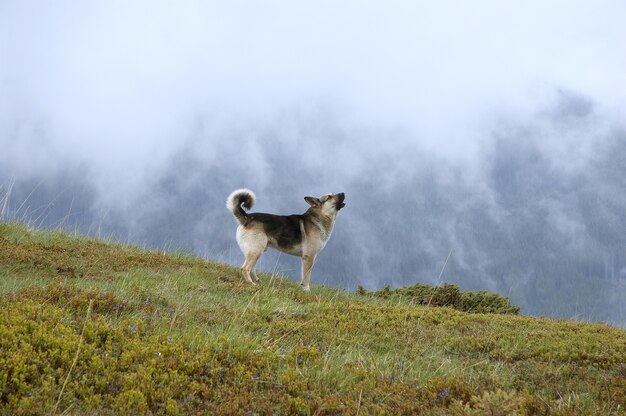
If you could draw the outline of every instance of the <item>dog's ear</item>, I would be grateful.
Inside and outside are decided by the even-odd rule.
[[[304,197],[304,199],[307,203],[313,207],[317,207],[322,205],[322,203],[320,200],[320,199],[313,197]]]

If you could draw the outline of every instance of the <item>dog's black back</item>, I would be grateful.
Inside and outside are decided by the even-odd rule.
[[[302,243],[301,221],[303,220],[304,215],[290,215],[286,216],[261,213],[252,213],[247,216],[252,221],[256,221],[262,224],[265,232],[270,238],[274,239],[279,247],[287,249],[294,247]]]

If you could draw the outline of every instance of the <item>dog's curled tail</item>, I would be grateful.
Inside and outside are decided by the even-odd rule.
[[[256,201],[256,196],[250,189],[238,189],[231,193],[227,199],[226,206],[233,214],[239,223],[243,225],[247,223],[248,214],[243,210],[250,210],[254,205]]]

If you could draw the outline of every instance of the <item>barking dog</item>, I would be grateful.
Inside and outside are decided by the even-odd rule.
[[[270,247],[291,255],[302,257],[302,273],[301,284],[306,292],[310,290],[311,271],[317,255],[323,249],[331,234],[338,213],[344,206],[344,193],[324,195],[318,198],[310,197],[303,198],[311,206],[304,214],[283,216],[263,213],[247,213],[255,204],[256,198],[253,192],[247,189],[239,189],[230,194],[227,200],[227,207],[233,214],[239,223],[236,235],[237,242],[245,257],[245,261],[241,268],[243,276],[247,282],[254,284],[254,280],[258,280],[255,270],[256,263],[262,254]]]

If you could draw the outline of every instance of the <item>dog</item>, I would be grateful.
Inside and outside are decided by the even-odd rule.
[[[256,197],[254,193],[248,189],[239,189],[231,193],[227,199],[226,206],[232,212],[239,224],[236,234],[236,239],[245,259],[241,269],[244,279],[253,285],[258,280],[255,270],[255,265],[262,254],[270,247],[291,255],[300,257],[302,261],[301,285],[305,291],[310,291],[311,272],[317,255],[324,247],[332,232],[335,221],[339,212],[345,205],[345,193],[323,195],[319,198],[311,197],[303,198],[310,206],[304,214],[287,216],[262,213],[246,213],[255,205]]]

